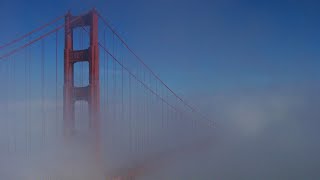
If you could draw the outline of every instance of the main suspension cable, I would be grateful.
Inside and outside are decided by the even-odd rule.
[[[206,121],[211,121],[204,115],[197,110],[186,102],[186,101],[179,96],[170,88],[169,88],[167,84],[162,81],[158,75],[154,73],[152,69],[147,65],[144,62],[128,45],[115,29],[111,26],[108,22],[101,14],[97,12],[98,15],[104,23],[117,37],[122,43],[136,58],[145,68],[149,70],[154,77],[159,80],[162,85],[163,85],[175,96],[193,112],[198,113],[202,118],[208,120]],[[212,123],[214,123],[213,121]]]
[[[45,24],[33,30],[28,33],[26,33],[26,34],[19,37],[1,46],[0,45],[0,49],[6,48],[7,47],[19,41],[20,41],[25,38],[36,32],[41,30],[48,26],[53,24],[63,18],[65,16],[60,16],[53,20],[48,23]]]

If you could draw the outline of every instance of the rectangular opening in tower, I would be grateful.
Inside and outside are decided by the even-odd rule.
[[[88,102],[83,100],[79,100],[81,101],[76,101],[74,107],[75,105],[75,129],[81,132],[84,132],[88,130],[90,125],[88,124],[90,123],[89,118],[89,109]]]
[[[74,65],[74,86],[77,87],[84,87],[89,85],[89,63],[85,61],[81,62],[76,62]]]
[[[73,29],[73,49],[75,50],[79,50],[88,49],[88,48],[90,44],[90,36],[88,32],[90,32],[90,27],[86,26],[82,27],[78,27]]]

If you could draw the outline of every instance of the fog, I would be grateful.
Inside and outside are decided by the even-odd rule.
[[[19,119],[14,120],[9,127],[15,125],[14,132],[6,130],[5,124],[6,118],[1,118],[1,144],[0,179],[16,180],[23,179],[102,179],[120,176],[141,179],[255,179],[316,179],[320,177],[317,171],[320,166],[320,157],[316,154],[320,151],[319,134],[319,98],[318,94],[319,86],[300,86],[274,87],[260,90],[226,91],[222,93],[217,93],[204,101],[201,97],[195,96],[208,111],[211,118],[217,120],[214,128],[210,127],[208,131],[193,133],[190,137],[177,135],[195,131],[193,127],[187,126],[176,128],[173,122],[169,128],[161,128],[160,123],[152,128],[153,133],[140,136],[126,132],[125,120],[112,121],[112,118],[102,120],[101,137],[99,145],[100,150],[96,150],[95,132],[86,126],[86,118],[78,118],[77,132],[69,138],[63,136],[62,121],[56,122],[53,114],[47,119],[45,139],[42,140],[41,126],[37,126],[37,119],[31,119],[31,131],[24,131],[23,125],[19,125]],[[142,122],[133,120],[137,124],[133,127],[133,131],[140,132],[147,132]],[[47,115],[55,107],[48,105]],[[150,141],[140,140],[146,137],[150,137]],[[37,113],[31,113],[35,118]],[[134,142],[130,146],[130,139]],[[78,117],[86,117],[84,114]]]
[[[195,180],[283,180],[320,179],[320,140],[319,121],[320,117],[319,55],[319,29],[317,5],[306,1],[255,2],[230,0],[209,1],[205,0],[175,1],[91,1],[74,2],[58,1],[51,3],[45,2],[9,1],[0,6],[5,21],[2,33],[3,43],[32,30],[39,25],[70,10],[75,17],[90,7],[97,7],[98,11],[110,21],[111,25],[152,70],[146,68],[116,35],[99,20],[99,42],[105,47],[99,49],[100,107],[100,118],[90,121],[87,101],[75,102],[75,123],[73,127],[67,127],[69,120],[63,118],[64,64],[64,30],[60,30],[1,61],[0,68],[0,180]],[[73,82],[75,87],[86,87],[89,82],[89,63],[79,62],[75,64]],[[83,28],[74,29],[74,50],[83,50],[89,46],[89,37]],[[59,22],[27,38],[9,48],[16,48],[64,23],[63,17]],[[205,120],[181,102],[175,93],[206,116]],[[162,80],[175,92],[169,90]],[[103,49],[109,50],[111,54],[106,53]],[[10,49],[0,53],[8,53]]]
[[[318,120],[320,116],[318,109],[319,105],[319,97],[317,93],[319,86],[300,84],[300,86],[296,85],[278,86],[270,87],[262,90],[252,89],[239,90],[230,92],[223,92],[210,99],[214,105],[212,111],[220,120],[216,129],[216,137],[212,144],[211,148],[207,149],[205,153],[201,153],[195,154],[190,158],[193,163],[185,172],[190,172],[190,175],[183,174],[180,179],[196,179],[201,176],[199,179],[319,179],[318,168],[320,164],[320,159],[318,155],[320,144],[318,140],[319,132],[317,128],[320,125]]]

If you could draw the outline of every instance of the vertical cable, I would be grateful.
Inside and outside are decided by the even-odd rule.
[[[116,99],[117,101],[116,85],[117,85],[116,82],[116,63],[117,62],[113,61],[113,85],[114,85],[113,89],[114,99],[113,103],[114,111],[114,119],[115,121],[117,116],[116,113],[116,109],[117,111],[116,104],[117,106]],[[113,53],[115,53],[115,48],[114,33],[113,36]]]
[[[115,75],[116,71],[116,63],[113,59],[112,64],[112,86],[113,84],[112,91],[112,103],[110,107],[112,107],[112,123],[110,124],[115,125],[116,115],[116,83],[115,79],[116,73]],[[113,56],[115,51],[114,38],[114,34],[112,34],[113,38],[112,42]],[[114,141],[114,138],[111,140]]]
[[[106,89],[105,87],[106,91],[106,106],[107,110],[105,111],[109,114],[108,112],[110,112],[112,111],[109,111],[109,107],[108,103],[110,102],[109,99],[109,76],[110,78],[109,71],[109,56],[107,53],[106,59],[107,57],[106,62],[106,80],[105,85],[106,83]]]
[[[45,79],[45,73],[44,75],[45,67],[45,44],[44,40],[42,40],[41,45],[41,105],[42,123],[42,141],[43,145],[45,143],[46,129],[45,131],[46,125],[45,112],[44,105],[45,107],[44,100],[45,102],[44,97],[45,99],[44,95]]]
[[[143,89],[143,103],[142,101],[143,105],[143,149],[145,149],[146,143],[146,101],[145,103],[146,99],[146,89],[145,87],[141,88]],[[145,80],[145,71],[143,70],[142,69],[143,73],[143,82],[146,83]]]
[[[25,112],[25,143],[26,141],[25,146],[25,152],[27,156],[28,147],[27,143],[28,139],[27,126],[28,128],[28,101],[27,103],[28,99],[28,87],[27,89],[28,85],[27,70],[28,54],[28,48],[25,49],[25,53],[24,70],[24,79],[25,83],[24,86],[25,84],[24,91],[24,96]]]
[[[55,45],[56,43],[55,52],[55,118],[56,124],[55,122],[56,126],[56,135],[58,135],[58,31],[56,31],[56,40]]]
[[[6,94],[6,110],[7,120],[9,124],[10,120],[12,121],[11,126],[13,123],[14,129],[13,127],[13,132],[15,131],[15,125],[16,121],[11,118],[11,112],[10,114],[11,109],[10,105],[11,103],[9,99],[12,97],[10,97],[11,95],[10,91],[11,89],[11,85],[10,81],[13,81],[10,78],[10,72],[11,74],[10,67],[11,69],[10,64],[11,66],[10,61],[11,63],[10,58],[9,56],[6,63],[6,74],[5,72],[6,86],[7,89]],[[8,135],[11,140],[11,134],[9,133],[13,133],[11,132],[8,132]],[[10,147],[11,141],[9,141],[9,149]],[[13,135],[14,136],[15,136],[14,132]]]
[[[12,123],[13,125],[14,121],[9,122],[9,89],[10,91],[9,85],[8,74],[9,68],[8,61],[3,62],[5,63],[4,70],[5,68],[3,76],[5,81],[5,107],[6,119],[6,123],[8,126],[11,125],[10,127],[12,127]],[[8,152],[10,152],[10,147],[11,143],[10,138],[11,140],[10,132],[12,131],[8,131]]]
[[[18,121],[16,119],[16,115],[13,111],[13,110],[15,107],[15,83],[16,85],[15,78],[15,61],[14,56],[10,56],[12,57],[8,60],[11,62],[13,62],[9,64],[13,67],[8,66],[10,67],[9,69],[10,73],[9,71],[10,82],[11,82],[9,86],[10,93],[13,93],[10,95],[9,96],[11,100],[11,110],[9,110],[11,114],[10,118],[14,122]],[[14,152],[18,151],[17,150],[17,139],[16,128],[16,124],[14,124],[13,128],[14,146]]]
[[[165,103],[165,111],[164,109],[165,117],[165,132],[168,132],[168,103]],[[167,96],[163,98],[166,99],[167,102],[169,102],[168,99],[168,93],[167,89],[165,89],[166,95],[164,96]],[[169,144],[169,138],[167,138],[167,148]]]
[[[136,93],[138,92],[136,88],[136,83],[133,83],[133,93],[134,91],[133,95],[134,99],[133,105],[134,109],[133,108],[134,116],[133,120],[134,124],[134,127],[133,125],[134,129],[133,128],[134,132],[134,142],[133,144],[135,153],[136,152],[138,152],[138,142],[139,130],[137,126],[137,122],[139,118],[138,115],[138,103],[136,103],[140,100],[137,100],[137,95]],[[135,80],[134,78],[133,80]]]
[[[124,70],[122,65],[121,67],[121,106],[122,116],[121,114],[122,118],[121,116],[123,123],[124,121],[124,94],[123,96],[124,92],[124,86],[123,88],[124,84],[124,79],[123,74],[124,76]],[[121,60],[122,58],[122,63],[123,65],[124,60],[122,56]],[[121,51],[120,53],[121,56]],[[121,50],[121,46],[120,49]]]
[[[4,77],[4,71],[3,73],[4,69],[3,71],[4,63],[2,62],[0,62],[0,81],[3,86],[4,86],[3,91],[4,89],[3,93],[0,93],[0,99],[4,100],[3,101],[3,103],[0,103],[1,107],[0,105],[0,111],[2,115],[3,113],[3,116],[5,120],[4,119],[4,123],[3,127],[4,126],[6,131],[4,136],[7,136],[8,134],[9,127],[8,126],[8,118],[6,116],[5,107],[6,101],[5,96],[2,96],[6,94],[6,87],[7,89],[5,81],[3,77]],[[8,142],[6,142],[7,146],[8,148]],[[9,153],[9,149],[7,149],[8,151]],[[7,140],[9,139],[7,138],[6,138]]]
[[[148,124],[147,122],[148,136],[148,146],[150,146],[151,138],[151,127],[150,127],[152,119],[151,116],[151,94],[149,91],[147,98],[147,120]],[[148,73],[149,75],[149,85],[152,89],[151,83],[151,80],[150,73]]]
[[[141,106],[140,87],[138,81],[136,81],[136,83],[135,83],[137,88],[136,103],[135,103],[138,109],[137,112],[138,119],[136,123],[136,130],[138,135],[137,138],[137,144],[138,144],[137,148],[139,153],[141,153],[141,142],[142,128],[140,124],[142,118],[141,117]],[[137,71],[140,72],[140,69]]]
[[[129,82],[129,131],[130,137],[129,136],[130,149],[131,153],[132,151],[132,133],[133,135],[132,130],[133,132],[132,127],[132,111],[131,113],[132,109],[131,90],[131,76],[132,75],[128,74],[129,76],[129,80],[128,78]]]
[[[32,85],[31,78],[31,73],[32,57],[32,51],[31,47],[29,47],[28,52],[28,83],[28,128],[27,130],[28,134],[27,139],[28,137],[27,145],[28,143],[28,153],[30,153],[31,149],[31,131],[31,89]],[[31,42],[31,37],[30,40]]]
[[[149,106],[148,102],[149,98],[148,95],[149,97],[149,92],[146,88],[145,99],[145,108],[146,124],[146,145],[149,146],[149,115],[148,110]],[[149,86],[150,86],[147,82],[145,83]],[[149,148],[148,146],[147,148]]]
[[[163,102],[164,104],[163,99],[163,90],[161,87],[161,99],[162,97],[161,102],[161,116],[162,128],[164,128],[164,106]]]
[[[121,66],[121,123],[122,123],[126,122],[124,120],[124,79],[123,74],[124,76],[124,71],[123,66]],[[119,51],[121,62],[123,65],[124,60],[123,53],[122,55],[121,43],[120,46]],[[125,137],[125,136],[126,135],[122,136]]]
[[[166,115],[167,117],[166,128],[169,128],[169,111],[170,111],[168,103],[166,103],[166,112],[167,110]],[[169,100],[169,94],[168,90],[166,90],[167,94],[167,102],[171,102]]]
[[[103,51],[103,99],[104,97],[103,102],[103,108],[105,111],[106,107],[106,53],[107,52]],[[106,46],[106,31],[104,28],[103,37],[103,44],[105,48]]]

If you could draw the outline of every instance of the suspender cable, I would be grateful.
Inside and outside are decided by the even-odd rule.
[[[131,88],[132,90],[131,85],[131,76],[132,75],[128,74],[129,88],[129,134],[130,138],[129,136],[130,151],[132,152],[132,137],[133,133],[132,126],[132,101]]]
[[[105,86],[106,96],[106,104],[107,112],[111,112],[109,111],[110,107],[109,109],[109,104],[107,103],[111,102],[109,100],[109,76],[110,78],[109,71],[109,56],[110,55],[106,54],[106,83],[105,81],[106,87]],[[111,88],[110,89],[111,91]]]
[[[125,113],[124,110],[125,109],[124,106],[124,74],[123,67],[121,67],[121,123],[124,123],[125,121],[124,116],[125,118],[124,113]],[[124,58],[121,50],[122,50],[120,45],[119,51],[120,57],[122,61],[122,65],[124,61]],[[126,137],[124,133],[123,137]]]
[[[167,113],[166,112],[167,117],[166,128],[169,128],[169,121],[170,123],[169,118],[169,112],[170,110],[168,105],[166,105],[166,109]],[[167,101],[170,102],[169,97],[169,92],[167,91],[166,90],[167,94]]]
[[[145,89],[146,88],[142,87],[142,112],[143,128],[142,135],[142,139],[143,151],[145,148],[145,143],[146,133],[145,135],[146,130],[146,126],[145,122],[146,124],[145,111]],[[142,69],[143,73],[142,73],[143,75],[143,82],[145,83],[144,71]]]
[[[26,47],[25,51],[25,55],[24,68],[24,79],[25,83],[24,86],[25,84],[24,91],[25,91],[24,94],[25,113],[25,143],[26,141],[25,148],[25,152],[27,155],[27,151],[28,147],[27,145],[28,135],[27,131],[28,123],[28,101],[27,103],[28,99],[28,75],[27,71],[28,55],[28,50]]]
[[[110,107],[112,107],[112,115],[113,113],[112,120],[112,124],[114,125],[116,121],[115,122],[116,118],[116,83],[115,79],[116,73],[115,75],[116,71],[116,65],[114,61],[113,60],[112,69],[112,97],[113,95],[112,99],[112,103]],[[112,47],[113,51],[113,56],[114,54],[115,49],[114,44],[114,37],[113,35]],[[112,140],[114,141],[114,137]]]
[[[121,117],[122,115],[121,119],[122,117],[122,122],[124,122],[124,76],[123,78],[124,72],[123,67],[121,67],[121,109],[122,113]],[[122,65],[124,61],[124,60],[122,56]],[[120,54],[121,56],[121,51]]]
[[[117,107],[116,109],[117,104],[116,102],[117,98],[117,94],[116,91],[117,93],[116,89],[117,91],[116,87],[117,83],[116,85],[116,64],[114,61],[113,66],[113,86],[114,84],[113,89],[114,99],[113,103],[115,104],[113,104],[114,110],[114,119],[115,121],[117,116],[116,113]],[[115,56],[115,49],[114,34],[113,37],[113,53]]]
[[[46,132],[45,129],[46,125],[45,112],[44,106],[45,106],[44,102],[45,97],[44,97],[45,79],[45,73],[44,75],[45,67],[45,42],[43,39],[41,42],[41,105],[42,123],[42,143],[46,142],[45,141]]]
[[[55,118],[56,124],[55,122],[56,126],[56,135],[58,135],[58,34],[59,30],[57,30],[56,33],[56,37],[55,41],[56,39],[55,45],[56,43],[55,52],[55,102],[56,100],[55,105]]]
[[[14,65],[12,61],[15,59],[12,57],[11,57],[7,59],[9,61],[5,64],[7,65],[4,67],[6,70],[4,75],[5,79],[5,83],[4,85],[6,86],[5,93],[5,104],[6,118],[8,126],[10,125],[11,127],[10,131],[8,132],[9,140],[9,146],[10,146],[12,146],[12,138],[13,136],[13,150],[16,151],[16,135],[15,130],[16,132],[16,126],[18,123],[16,118],[15,117],[15,110],[14,95],[15,97],[14,93],[15,83],[13,77],[13,67]],[[9,147],[9,151],[11,148]]]
[[[8,85],[8,89],[7,96],[8,97],[7,102],[8,118],[13,121],[12,125],[13,141],[13,149],[15,153],[17,150],[17,143],[16,145],[17,136],[15,132],[16,132],[16,128],[18,123],[16,119],[12,117],[15,117],[13,110],[14,109],[12,100],[10,100],[12,95],[12,90],[15,82],[12,79],[12,63],[8,61],[7,66],[8,64],[7,69],[8,70],[6,74],[8,82],[7,87]],[[9,61],[12,61],[13,57],[11,57]]]
[[[106,110],[106,52],[103,52],[103,109]],[[106,45],[106,31],[104,28],[103,35],[103,43],[105,47]]]
[[[31,143],[31,131],[32,125],[31,127],[32,120],[32,116],[31,99],[31,91],[32,93],[31,88],[33,87],[32,84],[32,73],[31,73],[33,69],[32,68],[33,56],[32,49],[30,46],[30,52],[29,56],[30,54],[29,67],[29,82],[30,80],[29,87],[29,111],[30,109],[29,114],[29,122],[28,126],[29,124],[28,130],[29,136],[28,134],[29,141],[28,139],[29,145],[29,149],[30,153],[32,151],[31,146],[32,148]]]
[[[30,143],[31,137],[31,86],[32,88],[31,79],[31,73],[32,57],[31,52],[32,50],[30,46],[28,49],[28,80],[28,119],[27,117],[28,121],[27,134],[28,134],[27,138],[28,152],[29,154],[31,149]]]
[[[4,62],[5,66],[4,67],[4,73],[2,77],[4,77],[5,85],[4,83],[5,87],[5,108],[6,120],[6,124],[8,124],[8,127],[10,123],[12,128],[12,124],[14,124],[14,121],[9,121],[9,90],[10,90],[9,86],[9,82],[8,77],[7,75],[9,70],[8,65],[10,61]],[[11,138],[10,134],[10,131],[8,131],[8,149],[10,152],[10,136]]]
[[[164,128],[164,106],[163,108],[164,104],[163,106],[163,100],[161,100],[161,114],[162,128]],[[163,90],[161,87],[161,96],[163,99]]]

